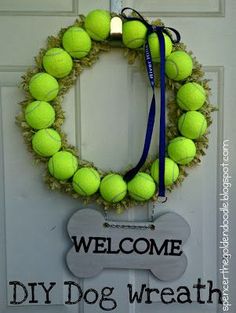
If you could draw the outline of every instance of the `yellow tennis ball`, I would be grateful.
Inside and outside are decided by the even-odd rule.
[[[143,45],[145,41],[147,30],[146,26],[141,22],[139,21],[128,21],[123,24],[122,37],[123,44],[127,47],[133,49],[139,48],[139,47],[143,46]]]
[[[56,153],[50,158],[50,159],[48,163],[48,167],[50,174],[59,180],[66,180],[73,176],[77,169],[78,165],[78,161],[76,157],[71,153],[66,151],[60,151]]]
[[[93,168],[87,167],[83,167],[85,168],[81,168],[74,174],[73,179],[73,187],[75,191],[79,194],[83,196],[89,196],[97,192],[98,189],[100,184],[100,177],[98,172]]]
[[[181,86],[177,93],[177,102],[180,108],[187,111],[192,110],[196,110],[200,109],[206,100],[206,92],[204,88],[199,84],[197,83],[191,82],[185,84]]]
[[[46,101],[50,101],[56,98],[57,95],[59,90],[59,86],[57,80],[52,76],[46,73],[37,73],[30,79],[29,86],[29,90],[32,96],[37,100]]]
[[[42,101],[35,101],[28,104],[25,110],[25,119],[28,125],[35,129],[41,129],[50,127],[54,122],[55,120],[55,112],[53,108],[48,102]]]
[[[166,73],[169,78],[174,80],[177,81],[183,80],[190,76],[192,73],[193,65],[192,58],[186,52],[182,51],[176,51],[172,53],[167,57],[165,67]]]
[[[48,128],[46,129],[42,129],[36,132],[32,139],[32,146],[34,151],[41,156],[42,156],[46,157],[51,156],[57,152],[61,147],[61,138],[58,132],[53,129]]]
[[[171,159],[166,157],[165,160],[164,180],[164,182],[165,186],[169,186],[173,184],[177,179],[179,175],[179,169],[177,164]],[[159,159],[158,159],[154,161],[151,167],[151,175],[157,184],[159,184]]]
[[[144,201],[148,200],[153,197],[154,193],[155,193],[156,187],[155,183],[153,179],[149,174],[141,172],[138,172],[132,180],[128,182],[128,190],[130,197],[138,201]]]
[[[178,121],[178,128],[181,134],[186,137],[192,139],[196,139],[200,137],[206,132],[207,126],[207,122],[205,117],[202,113],[195,111],[189,111],[184,114],[181,115]]]
[[[89,13],[85,19],[85,28],[91,38],[97,41],[102,41],[106,39],[107,39],[110,33],[110,23],[111,17],[109,12],[104,10],[94,10],[90,12]]]
[[[73,26],[75,27],[70,27],[64,34],[62,40],[63,46],[66,51],[73,57],[78,58],[82,58],[86,56],[89,52],[91,49],[91,44],[92,46],[91,40],[88,34],[83,28]]]
[[[194,158],[196,154],[196,147],[193,141],[190,139],[183,137],[179,136],[170,141],[169,145],[168,146],[168,154],[172,160],[173,159],[176,163],[183,165],[185,165],[191,162]]]
[[[100,193],[104,200],[108,202],[115,203],[120,201],[126,196],[127,190],[127,185],[125,181],[124,182],[123,177],[117,174],[107,174],[102,180],[100,186]]]
[[[148,40],[150,51],[153,63],[154,62],[160,62],[160,48],[159,41],[158,37],[156,33],[151,33],[153,34],[149,35]],[[165,34],[164,33],[165,49],[165,57],[167,57],[171,54],[172,50],[172,42],[169,36]]]
[[[72,69],[73,63],[71,56],[64,50],[60,48],[52,48],[47,51],[43,58],[43,65],[46,72],[53,76],[57,78],[62,78],[66,76],[70,73]]]

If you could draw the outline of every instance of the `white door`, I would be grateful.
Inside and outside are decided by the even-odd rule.
[[[222,174],[223,140],[227,139],[224,153],[228,155],[232,186],[234,187],[236,174],[233,168],[235,161],[235,151],[234,136],[236,129],[234,120],[236,91],[235,84],[236,65],[235,56],[235,23],[236,5],[235,0],[178,0],[149,0],[141,1],[123,0],[123,7],[131,6],[146,16],[162,18],[166,26],[172,26],[180,31],[183,41],[203,65],[212,88],[211,102],[220,108],[213,115],[209,148],[199,167],[191,171],[181,187],[170,193],[167,204],[157,204],[154,209],[155,216],[168,211],[178,212],[187,220],[191,228],[191,235],[184,248],[188,261],[188,266],[184,276],[172,283],[159,282],[146,271],[124,270],[106,270],[94,279],[78,280],[70,274],[65,264],[65,256],[71,244],[65,228],[71,214],[84,205],[66,196],[48,190],[43,183],[43,169],[39,166],[35,166],[24,144],[19,130],[13,122],[19,109],[17,103],[23,99],[23,93],[18,87],[21,76],[33,62],[33,57],[44,44],[47,36],[56,34],[59,29],[72,24],[79,14],[85,14],[94,8],[110,9],[110,1],[84,0],[45,0],[41,1],[21,0],[0,0],[0,38],[1,42],[0,59],[0,214],[0,243],[0,313],[27,312],[33,313],[72,312],[100,312],[113,307],[115,300],[117,307],[110,312],[163,312],[218,312],[214,296],[214,304],[205,303],[201,304],[197,303],[196,289],[192,288],[200,277],[206,288],[202,295],[204,302],[208,300],[209,279],[213,281],[214,287],[221,287],[222,275],[219,270],[222,265],[222,251],[219,247],[222,234],[223,215],[219,210],[221,206]],[[92,160],[100,167],[117,170],[128,164],[136,161],[142,144],[139,139],[143,136],[148,105],[150,101],[151,92],[138,66],[128,66],[122,51],[116,50],[102,56],[93,68],[85,71],[64,100],[66,115],[65,129],[72,144],[78,145],[84,159]],[[142,283],[148,287],[162,289],[169,286],[175,290],[180,286],[188,286],[191,292],[192,304],[163,304],[158,296],[154,297],[152,303],[145,303],[146,298],[140,303],[133,304],[129,302],[127,284],[132,284],[134,289],[140,290]],[[62,283],[66,281],[76,281],[84,291],[93,288],[99,292],[99,300],[94,304],[89,304],[83,301],[73,305],[65,304],[68,294],[67,288]],[[133,209],[120,216],[109,214],[108,218],[117,220],[142,221],[148,220],[154,211],[151,205]],[[13,300],[13,288],[12,281],[19,281],[27,287],[28,297],[21,306],[9,303]],[[230,191],[230,249],[232,256],[235,252],[234,208],[236,202],[232,187]],[[235,262],[232,257],[230,271],[230,312],[235,312],[236,304],[232,296],[235,292]],[[108,299],[99,304],[103,287],[115,288]],[[52,281],[56,283],[50,292],[49,301],[45,297],[45,292],[41,283],[48,289]],[[19,286],[16,299],[22,300],[25,294]],[[78,294],[74,291],[71,300],[78,298]],[[35,294],[32,300],[32,293],[34,288]],[[223,311],[220,305],[219,312]]]

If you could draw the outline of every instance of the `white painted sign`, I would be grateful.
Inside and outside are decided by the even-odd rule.
[[[187,258],[182,249],[183,245],[190,235],[190,228],[187,222],[179,215],[175,213],[167,213],[162,215],[152,223],[107,222],[102,214],[89,208],[85,208],[76,212],[70,219],[68,225],[68,232],[73,244],[73,246],[67,254],[67,264],[71,272],[76,276],[80,278],[86,278],[96,276],[105,268],[140,269],[148,269],[159,279],[163,281],[171,281],[176,279],[184,273],[187,266]]]

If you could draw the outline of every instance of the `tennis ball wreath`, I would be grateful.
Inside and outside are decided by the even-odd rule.
[[[183,137],[176,137],[175,139],[171,140],[168,146],[168,154],[172,160],[173,160],[177,163],[183,165],[185,165],[191,162],[194,158],[196,154],[196,147],[193,141],[190,139]]]
[[[100,185],[100,192],[102,196],[105,200],[109,202],[114,203],[121,201],[126,195],[127,191],[127,186],[121,175],[115,174],[109,174],[103,178]]]
[[[181,87],[178,91],[177,94],[177,102],[180,108],[187,111],[192,110],[197,110],[201,108],[206,100],[206,92],[202,86],[200,84],[190,82],[192,83],[187,83],[182,86]]]
[[[64,34],[62,39],[62,43],[64,48],[72,57],[80,59],[84,57],[88,54],[91,49],[91,44],[92,46],[91,40],[88,34],[83,28],[79,27],[70,27]]]
[[[86,30],[91,38],[97,41],[102,41],[108,38],[110,31],[110,23],[111,17],[109,12],[104,10],[93,10],[95,11],[91,11],[86,17],[84,26]]]
[[[175,81],[179,81],[183,80],[187,78],[192,74],[193,66],[192,57],[191,59],[190,55],[183,51],[176,51],[172,53],[171,53],[167,59],[166,62],[166,73],[169,78],[175,80]]]
[[[145,25],[139,21],[128,21],[123,24],[123,26],[122,39],[125,46],[131,49],[135,49],[140,47],[144,44],[147,31],[147,29]]]
[[[48,157],[54,154],[61,149],[61,138],[58,132],[53,129],[47,128],[49,129],[42,129],[36,132],[32,140],[32,147],[35,152],[41,156]]]
[[[98,189],[100,185],[100,178],[99,174],[94,168],[84,167],[85,168],[81,168],[74,174],[73,179],[73,187],[75,191],[79,194],[83,196],[90,196],[97,192]]]
[[[47,73],[57,78],[62,78],[66,76],[71,72],[73,64],[71,57],[66,51],[60,48],[52,48],[47,51],[43,58],[43,65]]]
[[[179,169],[177,164],[171,159],[166,157],[165,160],[165,165],[164,180],[165,186],[169,186],[173,184],[177,179],[179,175]],[[158,159],[154,161],[151,167],[151,175],[156,183],[158,184],[159,182],[159,159]]]
[[[60,30],[58,36],[49,36],[46,48],[41,50],[36,59],[36,65],[24,75],[22,85],[26,93],[26,98],[22,103],[22,112],[17,118],[26,142],[34,151],[33,157],[47,165],[47,173],[45,179],[49,187],[69,194],[75,198],[80,198],[86,201],[93,200],[107,208],[115,208],[119,210],[155,199],[159,186],[159,155],[155,155],[155,161],[149,160],[131,180],[126,182],[124,172],[115,173],[98,169],[92,162],[81,159],[76,148],[67,141],[67,137],[62,128],[65,117],[62,106],[63,97],[74,84],[76,79],[84,69],[93,65],[98,59],[100,54],[111,50],[114,41],[110,40],[110,26],[111,16],[109,12],[102,10],[94,10],[85,17],[81,16],[74,24]],[[186,166],[190,167],[200,162],[200,157],[205,154],[208,143],[206,128],[211,124],[210,114],[213,110],[209,103],[209,91],[208,80],[203,78],[204,74],[201,66],[183,44],[173,42],[168,35],[164,34],[166,57],[166,88],[174,91],[174,99],[168,99],[167,149],[165,159],[165,165],[164,184],[171,190],[182,182],[186,174]],[[131,65],[138,59],[145,65],[144,50],[144,44],[148,41],[153,62],[160,62],[159,41],[156,33],[149,34],[147,39],[147,24],[137,19],[128,21],[124,19],[122,40],[116,42],[116,46],[125,47],[125,53]],[[151,25],[164,27],[162,21],[156,20]],[[159,88],[159,80],[155,79],[155,85]]]
[[[134,199],[138,201],[145,201],[151,199],[154,195],[156,188],[155,183],[152,177],[146,173],[140,172],[132,179],[132,180],[128,182],[128,191],[130,196]]]
[[[178,121],[178,128],[181,134],[186,137],[192,139],[196,139],[202,136],[206,131],[207,127],[207,123],[206,119],[203,114],[197,111],[189,111],[181,115],[181,116]]]
[[[50,127],[54,122],[55,120],[55,111],[51,105],[47,102],[43,101],[34,101],[30,103],[26,106],[25,113],[25,119],[28,125],[33,128],[38,130],[41,129]]]
[[[33,98],[37,100],[46,101],[50,101],[54,99],[55,99],[58,94],[59,90],[59,85],[56,79],[52,76],[46,73],[38,73],[34,75],[30,78],[29,85],[29,91]]]
[[[56,153],[50,158],[50,159],[48,163],[48,168],[51,175],[60,180],[66,180],[73,176],[76,171],[78,166],[78,162],[76,157],[71,153],[67,151],[60,151]]]
[[[149,45],[152,59],[153,62],[160,62],[160,48],[159,41],[158,37],[156,33],[152,33],[148,38]],[[165,47],[165,56],[167,57],[171,54],[172,50],[172,42],[170,38],[170,37],[165,34],[164,33]]]

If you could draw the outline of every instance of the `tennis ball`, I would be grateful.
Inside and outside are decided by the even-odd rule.
[[[154,62],[160,62],[160,48],[159,41],[158,37],[156,33],[151,33],[153,34],[149,35],[148,40],[150,51],[153,63]],[[165,34],[164,33],[165,49],[165,57],[167,57],[171,54],[172,48],[172,42],[169,36]]]
[[[196,147],[193,141],[190,139],[183,137],[179,136],[170,141],[169,145],[168,146],[168,153],[171,159],[172,159],[177,163],[183,165],[190,163],[194,158],[196,154]]]
[[[206,93],[203,87],[199,84],[190,82],[185,84],[181,86],[177,93],[177,102],[180,108],[187,111],[190,110],[196,110],[200,109],[206,100]]]
[[[41,156],[42,156],[46,157],[51,156],[57,152],[61,147],[61,138],[58,132],[53,129],[48,128],[46,129],[42,129],[36,132],[32,139],[32,146],[34,151]]]
[[[138,172],[135,176],[128,184],[128,190],[130,197],[138,201],[144,201],[148,200],[153,197],[154,194],[156,189],[155,183],[152,177],[148,174],[142,172]]]
[[[50,127],[54,122],[55,120],[55,112],[53,108],[48,102],[42,101],[35,101],[28,104],[25,110],[25,118],[28,125],[35,129],[41,129]]]
[[[123,179],[123,177],[117,174],[107,174],[102,180],[100,186],[100,193],[103,198],[108,202],[115,203],[120,201],[126,196],[127,190],[127,185]]]
[[[78,162],[76,157],[71,153],[66,151],[60,151],[56,153],[55,153],[50,159],[48,163],[48,168],[51,175],[60,180],[66,180],[73,176],[76,171],[78,166]]]
[[[89,196],[93,194],[98,190],[100,183],[100,178],[99,174],[94,168],[84,167],[85,168],[80,168],[75,174],[73,177],[73,187],[75,191],[79,194],[83,196]]]
[[[71,56],[64,50],[60,48],[52,48],[47,51],[43,58],[43,65],[46,72],[53,76],[57,78],[62,78],[66,76],[70,73],[72,69],[73,63]]]
[[[145,41],[147,30],[146,26],[141,22],[139,21],[128,21],[123,24],[122,36],[123,44],[127,47],[133,49],[139,48],[139,47],[143,46],[143,45]]]
[[[169,186],[173,184],[177,179],[179,175],[179,169],[177,164],[171,159],[166,157],[165,160],[164,179],[165,186]],[[159,159],[158,159],[154,161],[151,167],[151,175],[156,182],[159,183]]]
[[[195,111],[189,111],[181,115],[178,121],[178,128],[181,134],[186,137],[192,139],[196,139],[200,137],[205,133],[207,126],[207,122],[204,115],[202,113]]]
[[[70,27],[64,34],[62,40],[63,46],[66,51],[73,57],[78,58],[82,58],[86,56],[89,52],[91,48],[91,40],[88,34],[83,28],[79,27]]]
[[[110,31],[110,23],[111,17],[109,12],[104,10],[93,10],[86,16],[85,21],[85,28],[91,38],[97,41],[102,41],[108,38]]]
[[[37,100],[46,101],[50,101],[54,99],[57,95],[59,90],[59,86],[57,80],[52,76],[46,73],[37,73],[30,79],[29,86],[29,90],[32,96]]]
[[[168,56],[166,60],[165,69],[166,73],[169,78],[174,80],[177,81],[183,80],[185,79],[192,74],[193,64],[192,59],[186,52],[182,51],[175,51]]]

